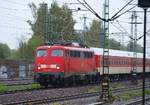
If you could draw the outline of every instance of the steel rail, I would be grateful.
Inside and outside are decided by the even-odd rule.
[[[49,103],[61,101],[74,100],[74,99],[85,98],[99,96],[101,95],[101,92],[92,92],[90,93],[84,93],[80,94],[70,95],[61,97],[47,98],[41,99],[31,100],[33,99],[30,100],[17,102],[5,103],[2,104],[5,105],[11,105],[14,104],[12,105],[27,104],[35,104],[33,105],[38,104]],[[142,89],[142,86],[139,87],[129,88],[116,89],[112,90],[112,93],[115,94],[122,93],[128,91],[137,90]],[[150,88],[150,86],[146,86],[145,88]],[[130,103],[129,105],[131,105]]]

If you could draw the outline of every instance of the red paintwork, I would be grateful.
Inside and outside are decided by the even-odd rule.
[[[53,47],[50,47],[50,48],[46,46],[40,46],[42,47],[38,47],[37,50],[42,49],[46,49],[47,51],[47,56],[45,57],[36,57],[35,63],[35,67],[34,71],[37,72],[55,72],[53,73],[60,72],[64,72],[64,57],[52,57],[51,54],[52,49],[63,49],[61,47],[59,48],[55,47],[57,48]],[[59,70],[55,68],[52,69],[48,67],[38,70],[37,68],[39,67],[37,66],[42,64],[47,64],[45,65],[55,64],[59,65],[60,69]]]
[[[36,57],[35,63],[35,67],[34,72],[40,73],[38,72],[45,73],[57,73],[61,72],[70,73],[87,73],[94,72],[96,69],[95,61],[95,57],[89,58],[85,59],[81,57],[80,58],[78,57],[71,57],[66,53],[70,51],[70,50],[83,51],[93,52],[94,53],[93,51],[88,48],[71,47],[61,46],[41,46],[37,48],[37,52],[40,49],[46,49],[48,54],[47,55],[46,57]],[[54,49],[60,49],[64,51],[64,56],[60,57],[52,57],[51,55],[51,51]],[[60,69],[58,70],[59,69],[46,68],[38,70],[38,65],[42,65],[40,64],[52,65],[50,64],[55,64],[59,65]]]

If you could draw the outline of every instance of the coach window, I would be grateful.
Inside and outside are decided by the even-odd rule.
[[[87,52],[83,52],[83,57],[86,58],[87,58]]]
[[[93,58],[93,54],[94,53],[90,52],[90,58]]]
[[[80,51],[76,51],[76,57],[80,57]]]
[[[43,49],[39,50],[37,52],[37,57],[45,57],[47,55],[47,51]]]
[[[52,51],[51,55],[54,56],[58,56],[59,57],[63,56],[63,50],[52,50]]]

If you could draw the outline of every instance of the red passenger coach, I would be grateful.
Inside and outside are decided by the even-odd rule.
[[[133,58],[134,52],[124,51],[118,50],[114,50],[110,49],[109,52],[109,62],[107,62],[109,66],[109,76],[110,80],[118,80],[122,79],[120,80],[130,79],[131,74],[132,72],[136,72],[137,76],[138,77],[142,77],[143,67],[143,53],[137,53],[137,58]],[[103,49],[101,48],[90,48],[95,51],[94,52],[96,57],[96,66],[101,76],[104,73],[102,72],[103,70],[102,66],[103,62]],[[147,53],[146,56],[146,71],[145,75],[146,77],[150,76],[150,57]],[[106,63],[105,61],[104,63]]]
[[[72,44],[72,45],[67,46],[61,45],[56,45],[48,46],[50,45],[42,46],[38,47],[36,51],[35,70],[34,68],[35,76],[35,81],[39,82],[41,85],[47,87],[48,85],[49,84],[54,85],[59,84],[63,85],[81,82],[85,81],[88,82],[92,79],[88,79],[91,78],[92,78],[93,81],[96,81],[97,75],[98,74],[97,72],[95,60],[94,51],[89,48],[86,47],[76,46]]]

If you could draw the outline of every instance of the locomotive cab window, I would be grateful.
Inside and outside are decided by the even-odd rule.
[[[37,53],[37,57],[45,57],[47,55],[47,51],[43,49],[42,50],[38,50]]]
[[[56,56],[60,57],[63,56],[63,50],[52,50],[51,55],[52,56]]]

